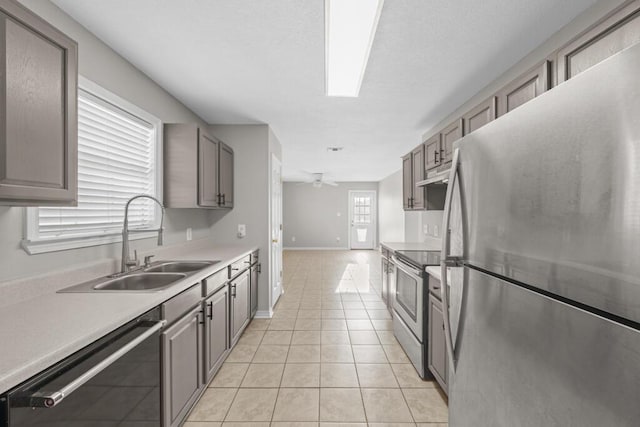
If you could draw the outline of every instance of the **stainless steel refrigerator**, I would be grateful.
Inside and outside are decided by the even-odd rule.
[[[449,275],[445,324],[449,358],[449,410],[451,427],[518,426],[640,426],[640,44],[612,57],[460,140],[456,147],[445,209],[443,254]]]

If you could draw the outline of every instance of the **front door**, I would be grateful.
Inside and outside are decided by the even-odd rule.
[[[271,307],[274,306],[282,293],[282,196],[281,162],[276,156],[272,155],[271,166],[271,219],[270,223],[271,235],[271,267],[270,271],[271,281]]]
[[[374,249],[376,240],[377,218],[376,214],[377,210],[376,195],[376,191],[349,191],[350,236],[350,249]]]

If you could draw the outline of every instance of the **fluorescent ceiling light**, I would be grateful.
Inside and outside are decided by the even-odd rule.
[[[325,38],[326,60],[326,87],[328,96],[357,97],[358,95],[382,8],[384,0],[325,0]]]

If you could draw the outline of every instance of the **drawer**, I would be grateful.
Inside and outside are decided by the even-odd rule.
[[[207,297],[223,286],[227,282],[228,278],[228,274],[227,267],[221,270],[206,278],[203,282],[202,287],[203,293],[202,297]]]
[[[199,304],[202,298],[202,292],[200,284],[197,284],[167,301],[161,305],[161,315],[163,319],[166,319],[168,324],[169,324],[181,317],[185,313],[196,305]]]
[[[250,267],[251,261],[251,257],[252,256],[248,255],[233,263],[229,267],[229,278],[233,278],[245,270]]]
[[[441,284],[440,280],[437,279],[430,275],[429,274],[428,281],[430,294],[431,292],[436,298],[441,299]]]

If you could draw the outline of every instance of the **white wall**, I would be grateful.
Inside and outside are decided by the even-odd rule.
[[[79,74],[154,115],[165,122],[198,122],[203,125],[202,120],[167,92],[54,5],[47,0],[20,0],[23,4],[64,32],[79,43]],[[19,246],[23,233],[24,208],[0,207],[0,281],[29,276],[107,258],[118,258],[120,254],[120,245],[116,244],[29,256]],[[186,227],[192,227],[194,239],[210,236],[210,217],[208,211],[168,209],[165,220],[166,232],[165,244],[179,243],[186,239]],[[132,242],[132,249],[149,249],[155,247],[155,238]]]
[[[315,188],[310,184],[302,184],[294,182],[285,182],[283,186],[283,238],[285,248],[348,248],[349,226],[349,190],[377,190],[377,182],[341,182],[337,187],[325,185],[319,188]]]
[[[402,207],[402,169],[378,182],[378,205],[379,239],[380,242],[400,242],[404,241],[405,233],[405,218],[404,211]]]
[[[214,211],[211,229],[211,238],[213,243],[226,244],[240,244],[255,245],[259,247],[263,266],[259,282],[258,311],[270,311],[269,279],[270,231],[269,227],[270,179],[269,159],[274,152],[279,159],[281,155],[281,145],[267,125],[211,125],[209,128],[212,134],[233,148],[234,152],[234,208],[230,211]],[[238,224],[246,224],[246,237],[240,239],[237,235]]]

